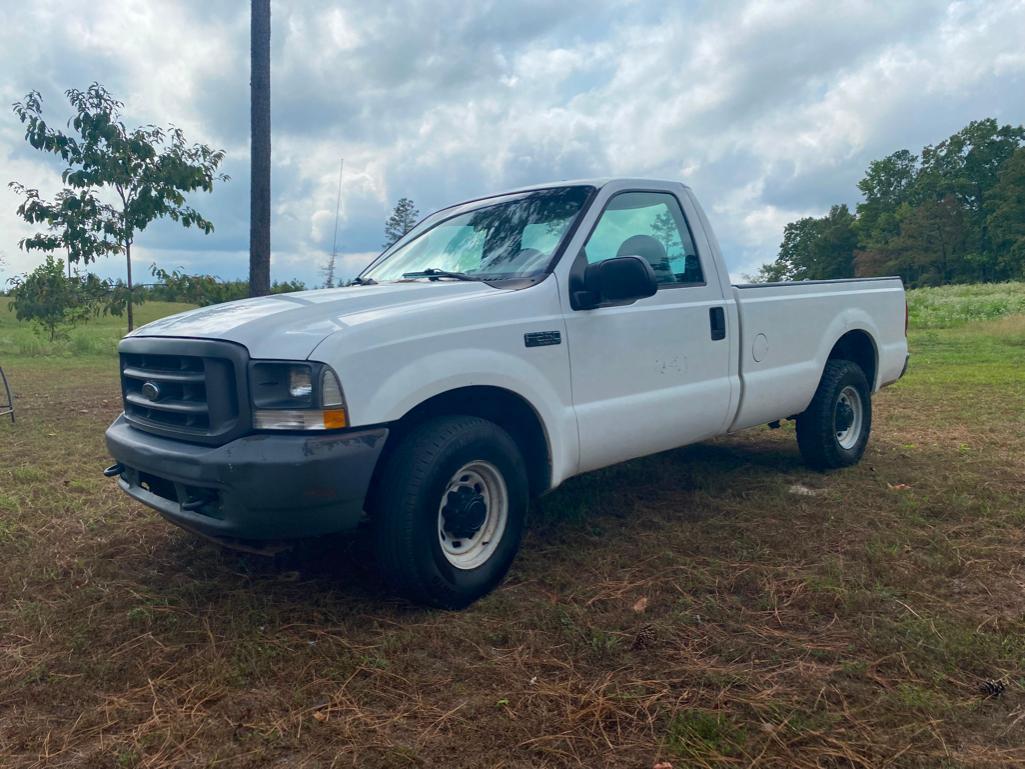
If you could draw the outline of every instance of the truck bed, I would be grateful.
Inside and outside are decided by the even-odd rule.
[[[867,372],[873,390],[898,379],[906,361],[905,316],[906,311],[902,280],[898,277],[846,279],[733,285],[733,295],[739,318],[739,373],[741,384],[740,404],[730,430],[736,430],[778,419],[782,413],[799,414],[810,404],[825,363],[836,341],[848,334],[852,341],[871,344],[871,372]]]

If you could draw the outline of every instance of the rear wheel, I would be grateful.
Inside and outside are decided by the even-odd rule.
[[[525,464],[513,439],[497,425],[477,417],[449,416],[429,420],[404,437],[388,458],[378,482],[382,484],[372,516],[376,556],[384,577],[398,592],[419,603],[446,608],[463,608],[492,590],[502,581],[517,551],[522,534],[528,502],[528,485]]]
[[[797,419],[797,438],[802,457],[809,466],[819,469],[830,469],[850,466],[858,462],[865,450],[871,429],[872,415],[870,387],[862,369],[851,361],[835,359],[828,361],[811,405]]]

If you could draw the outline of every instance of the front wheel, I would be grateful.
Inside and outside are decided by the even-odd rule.
[[[444,608],[461,609],[495,588],[504,577],[515,556],[522,535],[529,498],[526,468],[514,440],[502,428],[484,419],[467,416],[446,416],[427,421],[409,433],[389,456],[379,478],[381,487],[372,517],[377,562],[386,580],[400,593],[416,602]]]
[[[871,430],[872,409],[870,388],[862,368],[850,361],[835,359],[828,361],[816,392],[810,405],[797,419],[797,439],[802,456],[807,465],[817,469],[832,469],[850,466],[858,462],[864,453]]]

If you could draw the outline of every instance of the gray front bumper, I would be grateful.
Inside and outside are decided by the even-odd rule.
[[[152,435],[130,426],[122,414],[107,430],[106,442],[111,455],[126,468],[118,482],[125,492],[156,510],[173,523],[205,535],[225,539],[256,540],[293,539],[341,531],[356,525],[360,521],[371,476],[388,434],[387,427],[305,435],[253,434],[216,447],[192,444]]]

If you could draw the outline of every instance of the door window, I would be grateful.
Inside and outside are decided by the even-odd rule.
[[[586,244],[584,252],[589,265],[619,256],[638,256],[650,262],[660,286],[704,284],[704,278],[699,258],[678,201],[671,193],[625,192],[614,196],[607,205]]]

